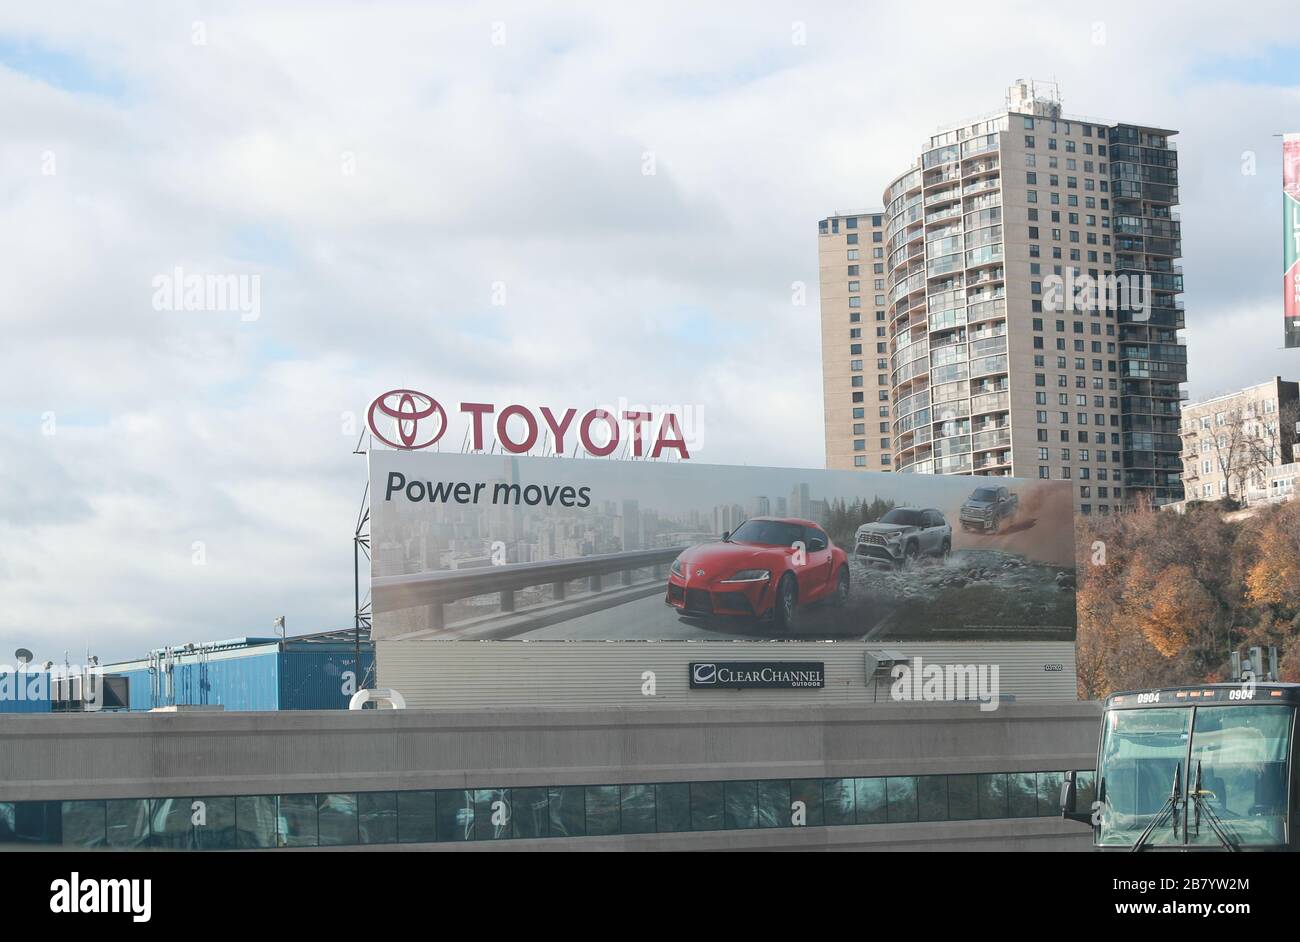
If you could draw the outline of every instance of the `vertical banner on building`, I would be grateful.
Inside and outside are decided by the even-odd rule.
[[[1284,215],[1283,226],[1284,248],[1284,317],[1285,347],[1290,348],[1300,347],[1300,133],[1284,134],[1283,147],[1283,188]]]

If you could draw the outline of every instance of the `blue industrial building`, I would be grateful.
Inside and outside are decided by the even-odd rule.
[[[140,711],[173,706],[220,706],[227,711],[260,711],[346,709],[355,690],[374,685],[373,645],[367,638],[360,642],[360,670],[357,665],[357,647],[352,628],[284,638],[250,637],[156,649],[143,659],[104,665],[104,672],[128,677],[130,711]]]
[[[53,711],[52,686],[50,675],[44,671],[21,669],[13,671],[0,673],[0,713],[48,713]]]

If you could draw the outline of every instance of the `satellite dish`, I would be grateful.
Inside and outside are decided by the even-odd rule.
[[[30,663],[35,658],[31,650],[21,647],[15,651],[15,657],[20,665],[25,665]]]

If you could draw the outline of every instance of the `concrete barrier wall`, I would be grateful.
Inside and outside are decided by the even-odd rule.
[[[847,707],[720,709],[625,708],[537,711],[399,711],[158,714],[0,715],[0,801],[209,796],[241,794],[560,785],[1060,770],[1094,767],[1100,709],[1096,703],[1008,704],[984,714],[974,705],[880,705],[869,710]],[[1082,848],[1089,842],[1086,828],[1052,819],[1021,819],[745,832],[649,835],[538,841],[538,847],[703,849],[804,847],[901,849],[1001,847]]]

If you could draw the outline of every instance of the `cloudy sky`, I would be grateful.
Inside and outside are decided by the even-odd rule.
[[[0,663],[21,642],[44,657],[133,656],[160,644],[266,633],[282,613],[292,633],[351,624],[351,531],[365,479],[353,418],[378,391],[408,385],[444,398],[560,405],[629,401],[701,408],[700,460],[819,467],[822,458],[815,222],[833,211],[871,207],[935,127],[997,110],[1014,78],[1057,79],[1068,113],[1179,128],[1191,395],[1196,398],[1279,374],[1300,376],[1299,354],[1281,350],[1278,132],[1300,129],[1300,26],[1289,3],[1087,4],[1066,15],[1045,4],[829,4],[788,2],[611,4],[410,4],[126,2],[90,5],[8,4],[0,16],[0,324]],[[185,273],[258,276],[257,312],[170,310],[155,288],[179,266]],[[808,284],[808,304],[792,304],[792,283]]]

